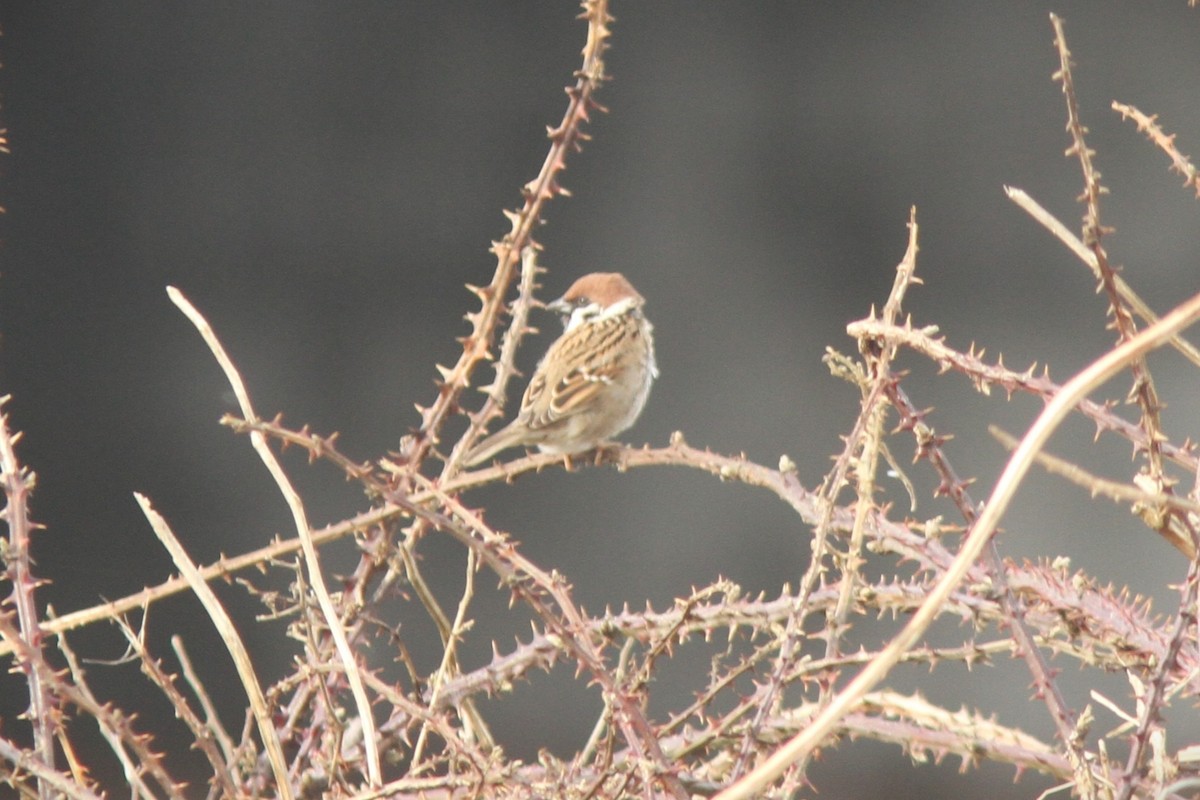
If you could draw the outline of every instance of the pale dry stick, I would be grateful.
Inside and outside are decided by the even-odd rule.
[[[1006,185],[1003,188],[1007,197],[1045,228],[1090,268],[1098,281],[1101,277],[1095,254],[1085,246],[1083,242],[1055,217],[1022,189]],[[1121,297],[1147,324],[1154,324],[1160,318],[1120,275],[1114,275],[1114,282]],[[1183,336],[1172,337],[1170,344],[1196,366],[1200,367],[1200,350]]]
[[[919,250],[919,227],[917,221],[917,207],[912,205],[908,224],[909,236],[905,253],[897,267],[892,289],[882,311],[882,318],[890,323],[894,323],[901,310],[903,300],[910,285],[923,283],[922,279],[915,275],[916,257]]]
[[[204,713],[204,722],[223,753],[226,763],[233,763],[235,750],[232,740],[219,717],[208,693],[195,671],[190,658],[185,648],[181,637],[176,634],[171,637],[171,645],[181,665],[185,679],[191,687]]]
[[[860,672],[804,730],[790,740],[765,762],[744,778],[717,795],[717,800],[746,800],[756,796],[798,759],[807,755],[831,733],[839,718],[858,705],[867,692],[881,680],[926,631],[956,587],[981,554],[1038,452],[1080,399],[1126,367],[1130,362],[1169,340],[1171,336],[1200,318],[1200,295],[1196,295],[1146,329],[1099,358],[1063,386],[1062,392],[1050,401],[1034,423],[1007,464],[976,523],[966,538],[953,564],[931,589],[927,598],[909,622],[870,665]]]
[[[150,605],[173,595],[188,591],[190,585],[184,578],[175,576],[157,585],[118,599],[68,613],[43,622],[42,629],[46,635],[60,634],[99,622],[113,620],[121,615]],[[271,544],[234,558],[223,559],[199,569],[200,576],[206,581],[224,579],[241,570],[261,567],[272,559],[301,550],[302,545],[299,539],[276,540]],[[315,544],[323,544],[337,540],[401,513],[399,509],[391,506],[382,506],[314,532],[313,540]],[[12,653],[12,647],[0,641],[0,657]]]
[[[272,476],[291,511],[312,586],[345,670],[345,677],[354,697],[364,734],[363,743],[366,756],[368,782],[374,786],[382,784],[382,775],[375,724],[369,699],[364,688],[355,657],[350,648],[337,611],[327,589],[303,504],[262,434],[253,430],[250,435],[251,443]],[[169,286],[167,290],[170,299],[188,318],[197,329],[224,371],[246,420],[257,420],[248,392],[237,370],[208,322],[177,288]]]
[[[1089,491],[1092,497],[1103,495],[1119,503],[1124,502],[1149,506],[1166,506],[1178,511],[1200,515],[1200,503],[1177,495],[1160,493],[1156,494],[1145,491],[1136,486],[1106,479],[1095,475],[1075,464],[1047,453],[1038,453],[1034,459],[1050,473],[1055,474]],[[1195,558],[1196,548],[1189,538],[1174,530],[1176,536],[1163,537],[1190,560]],[[1019,444],[1019,440],[993,424],[988,426],[989,433],[1008,449],[1013,451]]]
[[[60,731],[56,737],[58,744],[63,750],[68,769],[75,782],[81,785],[86,785],[88,769],[83,763],[73,743],[64,731]]]
[[[848,548],[843,557],[843,577],[839,599],[829,618],[830,635],[826,646],[826,657],[835,657],[839,652],[839,638],[847,622],[850,610],[856,599],[856,591],[861,580],[860,569],[866,562],[862,555],[869,518],[876,509],[874,499],[887,404],[881,400],[864,410],[868,416],[855,465],[856,489],[855,515]],[[884,370],[873,379],[878,383],[888,380],[886,367],[880,366]]]
[[[57,743],[62,750],[64,759],[67,764],[67,769],[77,783],[85,786],[88,782],[88,768],[84,766],[77,753],[75,745],[71,740],[68,729],[61,726],[56,735]],[[81,672],[64,635],[60,635],[55,638],[59,649],[64,655],[68,663],[68,667],[72,672],[72,677],[78,683],[82,683]],[[53,604],[46,605],[45,614],[46,618],[53,618],[55,611]]]
[[[440,695],[447,679],[457,674],[457,645],[466,628],[466,613],[474,594],[475,573],[477,572],[477,559],[475,551],[468,549],[467,553],[464,586],[452,625],[445,641],[442,660],[430,683],[432,693],[431,708]],[[424,723],[411,755],[412,772],[419,771],[430,728]]]
[[[277,790],[282,800],[291,800],[293,794],[281,745],[271,718],[271,713],[247,651],[234,625],[215,594],[205,581],[166,521],[153,507],[144,495],[135,492],[134,496],[155,533],[204,607],[231,655],[243,686],[246,691],[265,751],[274,774]]]
[[[1155,795],[1155,800],[1173,800],[1178,797],[1180,792],[1191,789],[1200,789],[1200,778],[1193,778],[1180,779],[1172,783],[1165,787]],[[1197,0],[1192,0],[1188,5],[1195,5]]]

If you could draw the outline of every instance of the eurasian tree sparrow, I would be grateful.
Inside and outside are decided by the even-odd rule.
[[[567,455],[588,451],[634,425],[644,406],[657,371],[652,338],[652,327],[641,312],[645,300],[620,273],[592,273],[579,278],[560,299],[546,306],[563,316],[565,331],[549,348],[526,389],[517,418],[501,430],[481,441],[464,458],[465,466],[474,466],[491,458],[501,451],[518,445],[537,446],[542,452]]]

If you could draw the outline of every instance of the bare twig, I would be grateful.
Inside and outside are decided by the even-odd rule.
[[[1050,402],[1026,435],[1000,477],[992,494],[951,567],[930,590],[927,600],[904,628],[878,657],[855,677],[812,722],[808,728],[790,740],[756,770],[718,795],[718,800],[740,800],[754,796],[799,758],[805,755],[827,736],[836,720],[856,706],[867,692],[886,675],[903,654],[916,642],[936,616],[938,607],[945,602],[985,547],[1037,452],[1077,402],[1096,387],[1128,366],[1130,362],[1163,343],[1200,317],[1200,294],[1173,310],[1160,321],[1100,358],[1065,385],[1062,392]]]
[[[29,772],[43,785],[73,800],[104,800],[101,796],[45,763],[39,758],[31,757],[27,751],[8,739],[0,736],[0,761],[19,766],[14,768],[0,767],[0,781],[7,782],[19,791],[15,779],[22,773]]]
[[[446,681],[457,673],[456,664],[457,644],[468,627],[466,616],[469,605],[474,596],[474,583],[477,566],[475,551],[470,550],[467,555],[463,590],[449,635],[444,645],[443,655],[439,667],[430,680],[430,686],[432,691],[431,706],[435,705]],[[429,730],[428,726],[423,726],[413,751],[412,761],[416,766],[413,771],[418,770]]]
[[[1035,461],[1049,472],[1056,474],[1089,491],[1092,496],[1104,495],[1118,502],[1151,506],[1166,505],[1178,511],[1200,514],[1200,504],[1175,495],[1149,493],[1135,486],[1101,478],[1068,461],[1043,452],[1035,456]],[[1196,552],[1195,544],[1180,531],[1171,530],[1167,540],[1190,560],[1195,558]],[[1019,440],[994,425],[988,428],[989,432],[1008,449],[1013,450],[1019,445]]]
[[[16,616],[22,639],[31,651],[41,652],[43,634],[34,595],[38,582],[33,573],[30,551],[32,531],[40,526],[29,518],[28,499],[36,480],[34,474],[21,465],[16,455],[15,445],[20,436],[10,433],[7,414],[0,413],[0,475],[7,504],[0,515],[8,527],[7,549],[3,556],[6,566],[6,575],[13,587],[11,600],[16,609]],[[35,665],[19,662],[19,667],[26,677],[28,695],[30,700],[29,717],[33,730],[34,746],[33,751],[46,767],[54,769],[54,726],[58,716]],[[44,800],[52,796],[50,781],[38,781],[38,796]],[[0,409],[6,404],[9,398],[0,396]]]
[[[375,786],[383,784],[375,725],[369,699],[363,686],[357,663],[325,583],[303,503],[261,433],[252,432],[250,437],[252,445],[271,474],[291,511],[311,582],[330,634],[335,643],[363,725],[368,781]],[[243,416],[248,420],[257,419],[246,388],[236,368],[210,326],[197,309],[175,287],[168,287],[168,295],[198,330],[226,375],[237,399]]]
[[[245,646],[219,600],[200,575],[196,567],[163,518],[152,507],[148,499],[142,495],[135,493],[135,498],[155,533],[204,607],[230,653],[248,697],[268,759],[274,773],[277,791],[283,800],[290,800],[293,796],[281,745],[271,718],[271,713]]]
[[[1094,256],[1102,287],[1109,299],[1109,312],[1121,342],[1130,340],[1136,332],[1136,326],[1116,284],[1116,270],[1110,265],[1101,240],[1111,229],[1104,227],[1100,219],[1100,196],[1108,191],[1100,182],[1100,174],[1093,165],[1092,158],[1094,154],[1085,141],[1086,128],[1081,121],[1071,68],[1070,53],[1067,47],[1062,19],[1052,13],[1050,18],[1055,31],[1055,43],[1060,57],[1060,70],[1053,76],[1061,82],[1067,106],[1068,118],[1067,127],[1073,142],[1066,154],[1078,156],[1084,180],[1084,190],[1080,199],[1086,203],[1082,240]],[[1130,396],[1136,399],[1142,414],[1141,423],[1146,432],[1145,449],[1149,482],[1159,491],[1170,494],[1172,481],[1165,473],[1160,442],[1167,439],[1162,430],[1161,414],[1162,408],[1149,368],[1143,359],[1134,359],[1129,366],[1134,378]],[[1155,521],[1158,528],[1167,526],[1166,518]]]
[[[512,591],[533,607],[541,621],[556,632],[583,669],[587,670],[604,691],[607,701],[611,702],[627,741],[639,753],[636,766],[643,774],[645,796],[653,796],[652,785],[660,782],[669,793],[678,798],[687,798],[663,753],[653,729],[640,706],[633,698],[619,690],[599,651],[591,641],[582,615],[571,600],[565,581],[556,574],[548,574],[521,556],[506,538],[486,525],[479,515],[465,507],[455,499],[428,485],[427,489],[437,490],[442,506],[451,516],[420,509],[412,509],[455,537],[459,542],[474,550]],[[547,605],[544,598],[550,598],[558,610],[557,614]]]
[[[172,648],[180,663],[184,675],[204,713],[204,724],[208,733],[220,748],[226,763],[233,763],[234,751],[232,739],[222,723],[209,695],[195,671],[190,658],[180,636],[176,635],[171,638]]]
[[[1084,766],[1084,754],[1074,735],[1076,724],[1075,715],[1068,708],[1038,647],[1034,634],[1025,620],[1026,610],[1021,600],[1011,591],[1006,571],[993,541],[982,553],[990,582],[1000,599],[1006,627],[1012,630],[1017,651],[1026,661],[1039,696],[1043,698],[1055,723],[1060,739],[1068,749],[1071,762],[1075,765],[1078,780],[1084,787],[1091,784],[1090,774]],[[935,493],[950,496],[967,525],[974,525],[978,518],[978,507],[969,492],[969,481],[963,480],[954,468],[944,448],[946,437],[938,435],[926,421],[928,412],[916,409],[898,380],[889,377],[880,383],[900,417],[900,429],[911,431],[916,441],[916,459],[927,459],[940,479]],[[893,357],[898,344],[893,340],[860,339],[860,348],[866,352],[878,352]],[[894,326],[899,307],[896,287],[884,310],[884,324]],[[897,286],[907,285],[906,272],[911,275],[912,265],[901,264],[896,281]]]
[[[1147,138],[1167,154],[1172,163],[1172,169],[1184,177],[1184,187],[1193,187],[1200,198],[1200,176],[1188,157],[1179,152],[1175,145],[1175,135],[1165,133],[1158,124],[1156,115],[1147,115],[1133,106],[1113,101],[1111,108],[1121,114],[1123,119],[1133,119],[1138,130],[1145,134]]]
[[[583,0],[584,17],[589,25],[581,69],[576,72],[576,84],[568,90],[568,107],[560,124],[547,132],[552,143],[537,177],[524,187],[524,205],[519,211],[505,212],[512,229],[491,248],[498,262],[490,283],[484,287],[469,287],[482,301],[482,310],[466,315],[473,332],[462,339],[463,352],[454,367],[439,370],[442,380],[438,398],[427,408],[419,408],[422,417],[420,428],[400,452],[400,463],[412,466],[421,464],[438,438],[442,425],[459,407],[461,395],[470,384],[470,376],[480,362],[487,359],[498,320],[505,307],[504,297],[513,279],[515,266],[522,252],[533,243],[532,237],[546,203],[563,192],[557,178],[565,168],[567,154],[578,149],[587,136],[582,129],[592,110],[599,108],[593,96],[606,78],[603,58],[610,32],[607,0]],[[483,413],[491,414],[494,406],[488,405]]]
[[[1142,780],[1139,772],[1153,729],[1162,725],[1161,713],[1169,679],[1177,659],[1187,640],[1195,635],[1197,620],[1197,599],[1200,594],[1200,563],[1193,559],[1189,564],[1188,572],[1181,593],[1181,601],[1166,657],[1157,665],[1144,697],[1139,698],[1138,704],[1139,712],[1125,769],[1118,787],[1117,800],[1130,800]]]
[[[222,752],[215,737],[211,733],[211,729],[196,714],[175,685],[174,676],[168,674],[146,648],[144,638],[146,617],[142,616],[142,630],[136,631],[123,619],[117,622],[119,628],[139,662],[143,672],[171,704],[175,714],[188,728],[198,749],[204,754],[213,772],[214,779],[228,797],[237,797],[238,790],[233,781],[232,766],[227,758],[232,752],[232,747]]]
[[[1085,246],[1083,242],[1054,216],[1024,191],[1015,187],[1005,186],[1004,190],[1008,198],[1025,211],[1059,240],[1089,267],[1098,281],[1101,277],[1095,254]],[[1158,321],[1158,316],[1119,274],[1114,274],[1113,279],[1120,296],[1143,321],[1152,324]],[[1182,336],[1177,336],[1169,343],[1196,366],[1200,366],[1200,350]]]
[[[150,798],[156,796],[144,779],[148,774],[167,794],[176,794],[180,787],[167,770],[160,755],[151,745],[151,737],[135,730],[131,719],[109,704],[100,702],[91,691],[84,679],[83,672],[63,637],[59,637],[58,646],[66,661],[69,673],[65,674],[50,667],[41,656],[33,651],[19,638],[18,633],[9,616],[0,614],[0,636],[13,646],[18,657],[38,669],[43,683],[58,703],[72,706],[95,723],[99,732],[124,768],[126,779],[138,797]],[[70,749],[67,742],[63,749]]]

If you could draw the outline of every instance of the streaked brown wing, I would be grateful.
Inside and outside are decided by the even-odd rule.
[[[607,385],[627,366],[623,363],[629,356],[628,350],[620,345],[628,333],[633,321],[623,316],[583,325],[560,338],[550,348],[526,391],[522,404],[521,416],[529,429],[542,429],[553,426],[562,419],[586,410]]]

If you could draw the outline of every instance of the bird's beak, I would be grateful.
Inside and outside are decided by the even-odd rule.
[[[548,310],[565,317],[569,316],[572,310],[571,305],[562,298],[558,299],[545,305]]]

